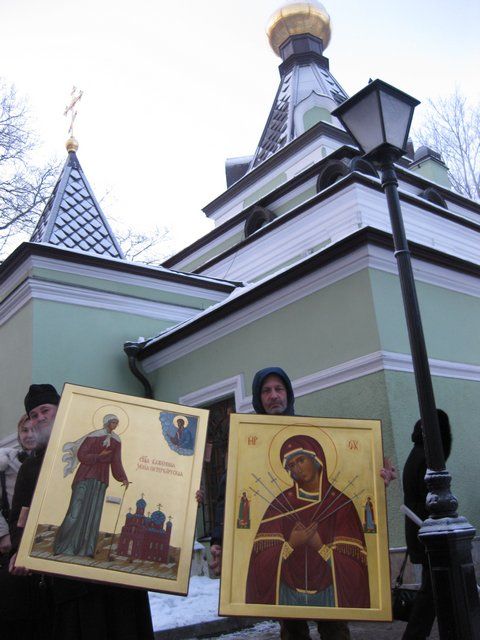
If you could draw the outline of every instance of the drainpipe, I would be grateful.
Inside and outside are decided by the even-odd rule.
[[[144,396],[150,399],[154,399],[154,395],[152,387],[149,381],[146,377],[140,370],[138,367],[137,357],[142,348],[144,341],[142,337],[137,341],[129,341],[124,343],[124,351],[128,358],[129,367],[132,373],[142,384],[144,388]]]

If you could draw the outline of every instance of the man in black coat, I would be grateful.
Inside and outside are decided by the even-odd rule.
[[[419,526],[406,516],[405,523],[405,531],[408,554],[412,563],[422,565],[422,577],[421,586],[415,599],[409,621],[401,640],[425,640],[430,634],[436,614],[435,610],[430,572],[425,547],[418,537]],[[429,517],[426,505],[426,501],[428,490],[425,482],[426,468],[426,462],[421,424],[420,419],[415,425],[412,435],[413,447],[406,461],[403,472],[403,480],[404,502],[422,521]],[[451,429],[448,416],[443,410],[437,410],[440,430],[445,459],[449,458],[452,442]]]
[[[257,372],[254,377],[252,385],[252,403],[256,414],[279,415],[295,415],[294,407],[295,399],[291,382],[284,370],[278,367],[267,367]],[[209,566],[219,576],[221,562],[224,512],[225,502],[225,482],[226,474],[224,474],[220,482],[219,494],[217,500],[214,529],[212,533],[211,546],[212,561]],[[317,620],[317,625],[322,640],[350,640],[350,635],[348,624],[342,621],[325,621]],[[307,620],[280,620],[282,640],[310,640],[309,630]]]
[[[252,385],[252,403],[256,414],[279,415],[295,415],[294,405],[295,398],[291,382],[285,371],[278,367],[268,367],[258,371],[254,377]],[[226,473],[221,479],[216,508],[215,523],[211,543],[212,561],[210,565],[215,574],[220,575],[222,549],[223,527],[225,500],[225,483]],[[321,640],[350,640],[351,637],[347,623],[342,621],[334,621],[316,620]],[[307,621],[301,620],[286,620],[281,620],[281,640],[311,640]],[[396,476],[396,471],[388,459],[384,459],[384,466],[379,473],[387,486]]]
[[[45,606],[50,610],[44,612],[41,635],[23,635],[24,639],[38,640],[44,637],[50,640],[154,640],[147,591],[139,590],[56,577],[46,580],[42,580],[38,586],[49,593],[44,599]],[[16,551],[20,542],[27,510],[30,506],[59,403],[60,398],[52,384],[31,385],[25,400],[25,409],[37,431],[38,448],[34,457],[25,461],[18,474],[12,505],[10,528],[14,553],[10,565],[12,575],[24,575],[29,572],[15,564]],[[28,609],[29,603],[21,603]]]
[[[256,414],[279,415],[295,415],[294,406],[295,398],[291,382],[284,370],[278,367],[268,367],[257,372],[254,377],[252,385],[252,403]],[[347,622],[341,621],[333,621],[317,620],[316,622],[320,636],[322,640],[348,640],[351,638]],[[306,620],[284,619],[280,621],[282,640],[310,640],[309,628]]]

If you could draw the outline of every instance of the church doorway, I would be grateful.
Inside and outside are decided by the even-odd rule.
[[[235,411],[235,402],[233,396],[203,407],[210,411],[207,433],[207,441],[202,476],[202,486],[205,496],[204,503],[199,510],[199,517],[197,521],[197,533],[200,540],[207,540],[211,535],[215,519],[215,507],[221,478],[225,471],[228,443],[229,415]]]

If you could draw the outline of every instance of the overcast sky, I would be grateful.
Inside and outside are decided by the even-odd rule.
[[[171,0],[80,0],[0,0],[0,41],[1,75],[29,100],[33,126],[44,142],[43,154],[64,160],[68,126],[63,114],[73,84],[84,90],[74,131],[79,143],[78,158],[98,198],[107,195],[103,203],[105,213],[147,232],[154,225],[171,229],[171,249],[180,249],[213,227],[200,209],[225,189],[224,158],[253,154],[277,89],[279,60],[270,49],[264,30],[270,14],[283,3],[278,0]],[[324,3],[332,22],[332,40],[326,51],[332,73],[350,96],[365,85],[370,77],[383,79],[423,101],[450,93],[456,85],[472,99],[478,100],[480,2],[476,0],[363,0],[328,0]],[[418,107],[414,125],[421,119],[422,107]]]

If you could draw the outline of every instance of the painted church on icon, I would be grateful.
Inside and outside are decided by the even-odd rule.
[[[138,560],[159,562],[164,564],[168,562],[172,524],[170,519],[166,522],[167,518],[160,508],[149,515],[145,515],[146,502],[142,497],[136,503],[136,513],[126,513],[125,523],[120,534],[117,550],[118,555],[127,557],[132,560]]]

